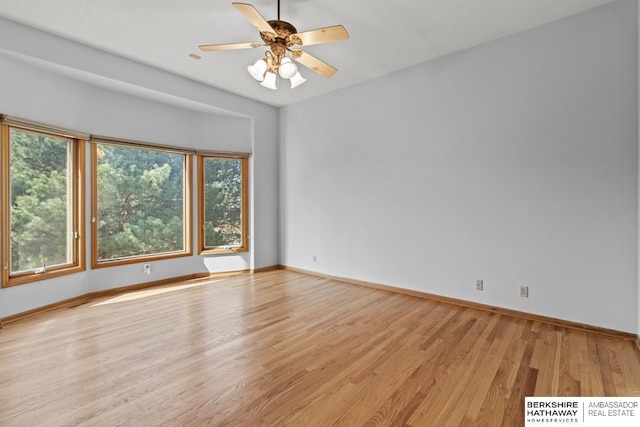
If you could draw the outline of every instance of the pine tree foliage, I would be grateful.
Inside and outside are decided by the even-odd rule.
[[[97,170],[98,240],[98,260],[102,261],[134,256],[181,251],[185,249],[184,244],[184,180],[185,156],[182,154],[101,144],[98,148]]]

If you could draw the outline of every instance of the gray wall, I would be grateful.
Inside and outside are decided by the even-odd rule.
[[[284,265],[345,277],[421,291],[630,332],[638,332],[638,72],[637,1],[619,2],[292,106],[281,109],[281,261]],[[529,299],[519,298],[519,285],[529,286]],[[475,292],[475,279],[485,280],[485,291]]]
[[[252,199],[250,203],[250,252],[245,254],[203,257],[199,256],[152,262],[152,276],[144,276],[141,264],[105,268],[0,290],[0,318],[90,292],[200,272],[213,272],[266,267],[278,264],[277,242],[278,238],[278,109],[218,90],[4,20],[0,20],[0,80],[4,83],[0,100],[0,113],[94,134],[201,149],[251,152],[250,173]],[[88,205],[85,235],[89,237],[90,210]],[[87,250],[87,260],[90,253],[90,238]]]

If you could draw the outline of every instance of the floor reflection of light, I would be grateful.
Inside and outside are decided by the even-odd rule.
[[[176,291],[203,286],[221,281],[219,279],[214,281],[208,281],[190,284],[185,284],[166,287],[143,290],[126,293],[91,305],[92,307],[127,301],[131,301],[144,298]]]

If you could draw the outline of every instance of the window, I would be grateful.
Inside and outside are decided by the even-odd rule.
[[[180,151],[153,147],[94,142],[92,146],[92,267],[107,266],[192,255],[190,211],[191,155]]]
[[[84,211],[83,189],[84,183],[84,141],[66,136],[9,125],[5,121],[1,126],[2,190],[2,286],[12,286],[85,270],[83,229]]]
[[[237,158],[198,155],[198,163],[199,247],[199,253],[215,253],[244,252],[248,251],[248,180],[247,176],[248,162],[247,157]]]

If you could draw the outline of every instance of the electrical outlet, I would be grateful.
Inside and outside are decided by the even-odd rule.
[[[476,280],[476,290],[478,291],[482,291],[483,289],[483,280]]]
[[[150,275],[151,273],[151,265],[149,264],[144,264],[144,266],[143,270],[145,275]]]
[[[528,286],[520,286],[520,297],[528,298]]]
[[[312,257],[314,263],[318,262],[317,261],[317,256],[315,255],[313,255],[313,259]]]

